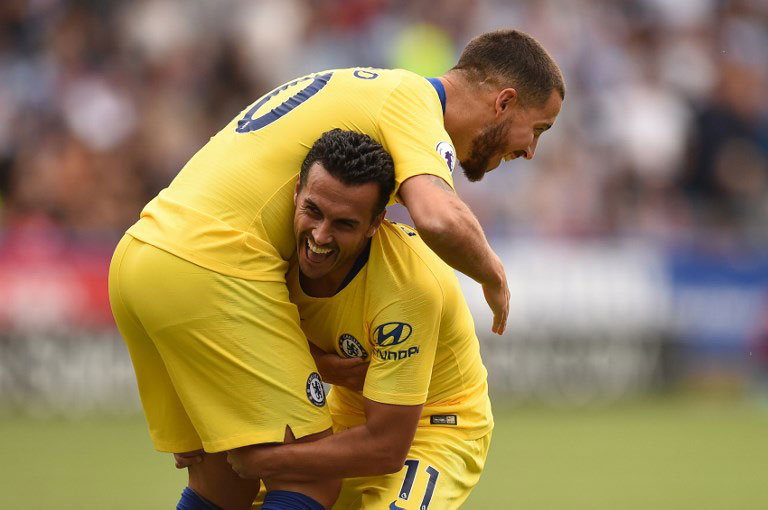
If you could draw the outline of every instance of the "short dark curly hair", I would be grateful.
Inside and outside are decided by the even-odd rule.
[[[390,154],[377,142],[367,135],[358,132],[342,130],[337,128],[323,133],[310,149],[301,166],[299,181],[299,191],[306,185],[309,168],[316,162],[320,162],[327,172],[347,186],[357,186],[373,182],[379,185],[379,198],[374,207],[374,217],[384,210],[395,187],[394,164]]]
[[[514,87],[519,91],[521,105],[540,107],[550,96],[553,90],[557,91],[561,99],[565,99],[565,86],[562,74],[556,62],[541,44],[528,34],[514,29],[504,29],[481,34],[470,41],[463,51],[454,69],[465,71],[471,80],[478,83],[489,80],[499,85]]]

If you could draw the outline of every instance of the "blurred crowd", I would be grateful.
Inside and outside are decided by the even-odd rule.
[[[760,0],[221,0],[5,0],[0,3],[0,235],[19,229],[42,227],[70,237],[113,239],[137,219],[141,207],[165,185],[204,142],[257,97],[292,77],[326,68],[351,66],[404,67],[426,75],[439,75],[450,67],[467,41],[477,33],[501,27],[517,27],[539,39],[562,66],[568,87],[564,109],[554,129],[542,138],[535,160],[509,162],[477,185],[458,179],[459,190],[494,239],[522,235],[563,238],[638,237],[661,243],[702,242],[715,247],[766,248],[768,242],[768,2]]]

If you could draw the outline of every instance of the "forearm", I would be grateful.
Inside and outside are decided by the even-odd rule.
[[[469,208],[443,179],[434,175],[425,174],[412,177],[401,184],[399,191],[400,198],[409,211],[416,228],[427,245],[444,261],[455,269],[465,274],[482,285],[484,296],[493,313],[492,331],[500,335],[504,332],[509,311],[509,291],[503,266],[499,258],[490,247],[478,221]]]
[[[427,245],[444,261],[455,269],[465,274],[479,283],[490,285],[500,285],[504,278],[504,270],[500,260],[490,246],[479,222],[466,204],[457,195],[451,195],[441,205],[442,211],[431,214],[427,220],[420,216],[414,217],[415,227]]]
[[[293,443],[270,448],[268,455],[259,457],[259,471],[264,479],[300,480],[315,479],[334,479],[338,478],[381,475],[398,471],[403,465],[397,461],[398,455],[392,455],[392,449],[387,446],[387,441],[377,437],[364,425],[360,425],[312,442]]]

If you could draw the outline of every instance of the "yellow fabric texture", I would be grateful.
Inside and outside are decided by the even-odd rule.
[[[458,510],[468,497],[482,474],[491,440],[491,431],[478,439],[468,440],[459,438],[442,430],[420,430],[415,437],[407,458],[405,467],[397,473],[381,476],[343,479],[341,493],[331,510],[375,510],[396,508],[403,510]],[[407,481],[409,468],[412,481]]]
[[[170,185],[145,207],[138,222],[128,232],[139,239],[206,268],[228,275],[263,281],[283,281],[287,263],[295,249],[292,227],[294,184],[308,150],[324,131],[337,128],[365,133],[381,143],[394,159],[397,187],[409,177],[420,174],[435,174],[453,185],[450,168],[436,146],[451,140],[444,128],[442,107],[435,89],[424,77],[402,70],[352,68],[332,70],[311,74],[278,87],[244,110],[192,157]]]
[[[297,438],[331,428],[331,419],[324,399],[310,399],[309,386],[316,368],[299,325],[298,311],[289,299],[285,283],[248,280],[217,273],[126,235],[118,245],[110,266],[109,291],[114,317],[128,347],[136,373],[140,396],[154,445],[159,451],[180,452],[203,448],[212,453],[252,444],[282,441],[288,424]]]
[[[383,510],[397,508],[403,510],[458,510],[466,500],[478,482],[483,470],[491,442],[492,432],[473,440],[463,439],[442,430],[420,430],[416,435],[408,454],[405,466],[397,473],[380,476],[348,478],[343,480],[340,494],[331,510]],[[253,505],[253,510],[261,510],[266,490],[262,483],[261,489]],[[433,489],[429,489],[431,477],[433,481]],[[408,477],[409,467],[412,471]]]
[[[427,247],[413,229],[405,225],[385,221],[372,239],[369,260],[350,283],[332,297],[317,298],[306,295],[300,287],[297,264],[293,263],[288,274],[289,298],[299,307],[302,328],[309,339],[324,351],[350,357],[366,357],[370,362],[363,392],[358,392],[335,386],[328,397],[334,425],[346,428],[365,423],[364,398],[385,404],[406,405],[424,404],[417,435],[423,430],[440,429],[465,439],[479,439],[492,430],[493,422],[486,381],[487,373],[482,361],[473,321],[454,272]]]

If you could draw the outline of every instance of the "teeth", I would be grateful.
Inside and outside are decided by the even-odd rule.
[[[322,248],[313,243],[308,237],[307,241],[309,249],[313,252],[319,254],[325,254],[329,253],[333,250],[329,248]]]

